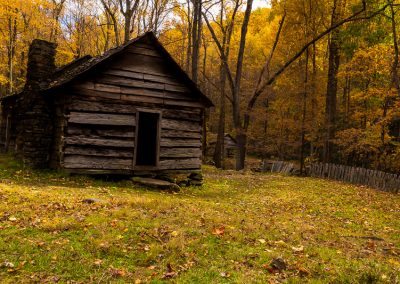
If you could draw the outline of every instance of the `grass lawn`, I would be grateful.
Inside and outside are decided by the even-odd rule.
[[[204,166],[205,186],[184,188],[180,193],[168,193],[137,186],[128,181],[110,182],[56,173],[22,170],[19,165],[6,156],[0,156],[0,283],[58,282],[81,283],[125,282],[130,283],[161,283],[170,281],[178,283],[400,283],[400,196],[340,183],[309,178],[288,177],[272,174],[239,173],[231,171],[221,171]],[[275,258],[282,258],[287,266],[280,271],[275,263]],[[100,200],[92,204],[82,203],[84,198],[95,198]]]

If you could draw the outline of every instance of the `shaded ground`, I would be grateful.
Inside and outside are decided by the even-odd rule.
[[[205,186],[187,188],[177,194],[156,191],[133,185],[129,181],[109,182],[82,177],[71,177],[49,172],[34,172],[23,170],[6,156],[0,156],[0,277],[2,283],[29,282],[73,282],[83,283],[98,282],[160,283],[167,281],[179,283],[267,283],[283,282],[296,283],[400,283],[400,195],[389,194],[370,189],[315,179],[216,170],[205,166]],[[279,271],[270,262],[280,256],[286,264],[286,269]],[[81,202],[86,198],[97,198],[97,202],[90,204]]]

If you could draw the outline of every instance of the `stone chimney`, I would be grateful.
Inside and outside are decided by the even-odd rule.
[[[21,156],[25,165],[37,168],[44,168],[48,167],[50,154],[50,148],[53,136],[53,126],[52,121],[53,113],[51,103],[42,92],[48,85],[55,70],[55,62],[56,44],[42,40],[36,39],[31,44],[29,49],[26,82],[21,99],[18,103],[19,121],[17,128],[16,152]]]
[[[55,64],[56,44],[44,40],[36,39],[32,41],[29,50],[28,57],[28,61],[26,81],[26,87],[34,87],[45,88],[49,82],[49,79],[56,69]]]

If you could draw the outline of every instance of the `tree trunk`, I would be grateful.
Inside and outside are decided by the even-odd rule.
[[[327,91],[326,95],[325,118],[325,127],[326,129],[324,145],[324,162],[328,163],[331,161],[333,149],[333,145],[332,141],[335,136],[336,112],[337,90],[338,81],[337,76],[339,68],[340,53],[339,40],[339,30],[335,29],[331,34],[331,36],[328,47],[329,51],[328,68],[328,72]],[[334,26],[337,22],[339,18],[339,6],[338,1],[340,0],[335,0],[331,19],[331,26]]]
[[[304,162],[305,142],[305,125],[306,121],[307,103],[308,83],[308,67],[309,55],[309,51],[307,48],[305,56],[305,70],[304,80],[303,101],[302,119],[301,126],[301,138],[300,169],[300,174],[303,175],[304,167]]]
[[[196,84],[198,80],[198,69],[199,55],[201,36],[201,17],[202,1],[200,0],[194,0],[193,14],[192,35],[192,41],[193,45],[192,52],[192,68],[191,72],[192,76],[192,79]]]
[[[15,54],[15,45],[17,34],[17,19],[10,16],[8,20],[9,38],[9,40],[7,48],[8,80],[8,86],[7,88],[8,94],[12,94],[14,90],[14,62],[13,62]]]
[[[225,69],[222,62],[221,64],[220,71],[220,110],[218,124],[218,130],[217,139],[214,151],[213,159],[216,167],[219,168],[224,168],[225,149],[224,145],[225,125],[225,90],[226,76]]]
[[[246,40],[247,30],[251,14],[253,0],[248,0],[244,17],[241,30],[241,35],[238,55],[236,72],[234,88],[233,93],[233,122],[236,132],[237,147],[236,160],[236,170],[240,170],[244,169],[245,163],[246,150],[247,138],[247,134],[241,123],[240,104],[240,92],[242,73],[244,55]]]

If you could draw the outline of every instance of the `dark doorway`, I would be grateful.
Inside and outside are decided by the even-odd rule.
[[[159,119],[160,115],[158,113],[140,112],[139,113],[137,129],[136,156],[136,166],[157,166],[158,159],[159,123]]]

